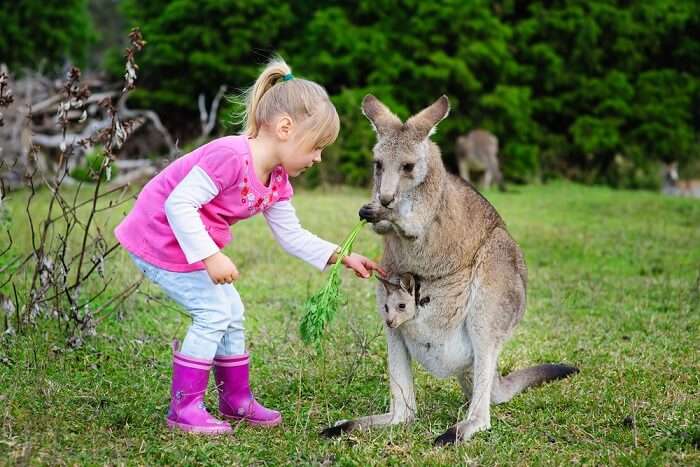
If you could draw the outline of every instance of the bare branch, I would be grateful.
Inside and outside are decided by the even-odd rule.
[[[1,251],[0,252],[0,256],[2,256],[8,252],[11,248],[13,243],[13,240],[9,229],[6,230],[6,231],[9,241],[9,242],[7,246],[8,247]]]
[[[128,94],[124,94],[120,98],[117,105],[119,115],[124,119],[130,119],[145,118],[152,122],[154,127],[162,136],[169,149],[171,155],[177,151],[176,146],[169,132],[165,127],[156,113],[150,110],[131,110],[126,107],[126,101],[128,97]]]
[[[84,140],[88,139],[94,134],[99,131],[110,127],[112,123],[112,119],[104,119],[106,120],[92,121],[79,133],[74,134],[70,133],[52,135],[38,134],[34,134],[32,138],[33,142],[44,147],[60,148],[63,143],[67,147],[73,146]]]
[[[199,139],[205,139],[212,131],[216,123],[216,119],[220,102],[227,89],[226,85],[221,85],[212,102],[212,106],[209,112],[207,112],[205,104],[205,98],[204,94],[200,94],[198,98],[198,103],[200,114],[200,119],[202,130],[202,134]]]
[[[106,294],[110,281],[105,276],[105,261],[120,244],[107,245],[96,214],[115,208],[130,200],[126,195],[128,183],[138,176],[148,176],[156,170],[149,164],[137,165],[127,182],[105,188],[110,181],[111,165],[115,159],[114,152],[143,120],[149,119],[157,127],[164,129],[156,114],[146,111],[130,111],[125,105],[127,94],[134,86],[138,67],[134,61],[135,53],[146,45],[135,29],[130,35],[132,45],[127,51],[127,62],[124,86],[122,92],[108,91],[92,94],[77,68],[70,69],[59,97],[55,96],[37,78],[26,81],[26,110],[15,108],[11,128],[26,149],[27,159],[18,165],[24,176],[29,193],[24,206],[30,231],[27,235],[31,251],[5,262],[0,272],[10,271],[14,274],[31,264],[29,288],[18,291],[15,282],[8,279],[2,286],[11,283],[15,298],[18,331],[34,325],[38,318],[54,319],[65,332],[71,334],[69,345],[79,345],[83,335],[89,335],[95,328],[94,312],[88,307]],[[72,192],[67,190],[69,163],[91,145],[101,143],[105,149],[97,180],[86,200],[81,200],[82,181]],[[121,302],[138,288],[140,281],[127,287],[98,308],[98,312]],[[0,105],[9,103],[11,95],[5,87],[6,75],[0,75]],[[38,152],[39,143],[48,148],[58,148],[55,159],[43,159]],[[96,271],[100,277],[99,289],[86,299],[84,290],[93,290],[94,282],[89,282]],[[8,230],[9,244],[0,248],[0,257],[15,248],[15,240]],[[0,179],[0,201],[6,197],[5,179]],[[32,134],[32,126],[45,129],[44,133]],[[0,166],[3,170],[11,165],[2,157]],[[41,217],[36,213],[39,200],[43,203]],[[97,202],[114,194],[116,199],[108,198],[105,204]],[[44,185],[49,190],[39,193],[39,186]],[[32,109],[32,95],[39,101]],[[56,131],[50,126],[54,122],[59,123]],[[47,114],[56,112],[55,120]],[[168,134],[166,140],[174,148]],[[71,251],[71,246],[77,243],[78,247]],[[124,113],[118,111],[112,99]],[[139,120],[125,120],[136,116]]]

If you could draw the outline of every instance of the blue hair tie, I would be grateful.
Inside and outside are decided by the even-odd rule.
[[[282,77],[282,81],[289,81],[293,79],[294,79],[294,77],[291,72]]]

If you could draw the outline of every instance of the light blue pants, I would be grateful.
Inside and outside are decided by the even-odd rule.
[[[244,327],[244,307],[239,294],[232,284],[215,285],[206,271],[182,272],[173,272],[159,268],[130,253],[131,258],[148,279],[160,286],[169,297],[181,305],[192,319],[192,323],[182,344],[180,352],[188,356],[210,360],[217,356],[241,355],[245,350]]]

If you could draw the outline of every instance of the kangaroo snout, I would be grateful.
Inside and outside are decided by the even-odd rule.
[[[382,206],[389,208],[392,203],[393,203],[395,199],[395,195],[393,194],[383,194],[379,196],[379,200]]]

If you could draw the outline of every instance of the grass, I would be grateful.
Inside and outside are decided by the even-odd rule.
[[[164,421],[168,400],[171,338],[184,335],[189,320],[167,303],[147,298],[161,296],[155,287],[147,285],[120,310],[103,320],[97,335],[76,351],[54,346],[52,326],[45,326],[28,336],[6,337],[0,342],[0,464],[170,464],[441,465],[452,464],[545,465],[597,464],[640,465],[700,465],[700,375],[698,347],[700,332],[700,201],[560,183],[544,186],[518,187],[507,193],[487,192],[525,253],[529,269],[528,313],[501,355],[500,368],[505,371],[541,362],[570,362],[582,368],[574,377],[525,392],[507,404],[492,408],[492,429],[457,447],[433,448],[432,439],[467,414],[465,404],[455,380],[437,380],[416,366],[418,421],[411,426],[372,430],[329,441],[318,437],[318,431],[339,419],[386,411],[389,400],[385,365],[386,351],[379,319],[374,311],[373,282],[360,280],[344,270],[342,287],[348,298],[330,327],[323,357],[301,343],[298,328],[304,300],[323,285],[327,277],[277,248],[261,217],[234,226],[234,241],[226,250],[243,274],[237,285],[246,306],[247,341],[252,357],[253,388],[262,402],[283,412],[284,426],[268,430],[238,426],[233,436],[212,439],[166,431]],[[321,236],[339,243],[357,222],[357,209],[368,197],[367,191],[345,189],[329,192],[301,192],[294,200],[303,225]],[[132,282],[137,271],[121,250],[107,266],[112,291]],[[381,252],[380,239],[365,228],[354,250],[377,259]],[[25,241],[20,193],[10,201],[10,215],[18,246]],[[114,226],[120,215],[101,220]],[[207,403],[216,406],[212,393]]]

